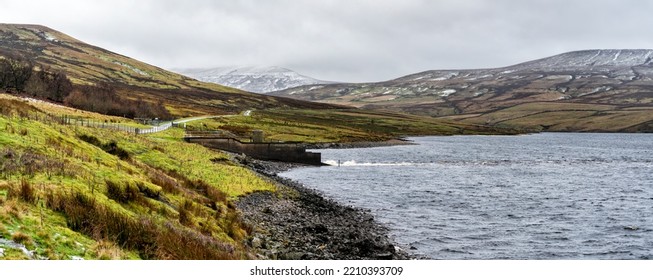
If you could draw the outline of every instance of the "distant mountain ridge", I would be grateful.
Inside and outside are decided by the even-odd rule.
[[[653,129],[653,111],[641,112],[641,107],[650,110],[653,105],[653,49],[626,49],[622,50],[587,50],[570,52],[502,68],[461,70],[434,70],[409,75],[392,80],[377,83],[339,84],[304,86],[271,93],[272,95],[372,109],[387,109],[407,113],[426,115],[487,124],[504,124],[530,126],[534,125],[550,131],[614,131],[631,130],[636,131]],[[641,116],[632,119],[624,118],[622,122],[610,122],[611,127],[595,123],[579,123],[578,118],[602,120],[607,115],[632,115],[636,110]],[[534,109],[522,110],[525,104],[546,102],[545,106],[538,106]],[[559,113],[555,122],[546,117],[554,111],[566,113]],[[583,111],[596,113],[592,116],[578,113]],[[498,117],[498,111],[503,111],[502,117]],[[513,111],[523,112],[516,115]],[[579,104],[585,105],[579,110]]]
[[[322,81],[317,79],[306,76],[285,68],[274,66],[268,67],[223,67],[199,69],[173,69],[177,72],[204,82],[209,82],[236,88],[250,92],[261,93],[265,93],[282,90],[289,88],[307,85],[322,84],[328,84],[333,82]]]
[[[557,70],[579,70],[603,68],[636,67],[649,67],[653,66],[653,50],[649,49],[614,49],[602,50],[598,49],[596,50],[586,50],[570,52],[550,57],[515,65],[507,68],[556,71]]]

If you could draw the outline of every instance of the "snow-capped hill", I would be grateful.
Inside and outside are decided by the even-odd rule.
[[[210,82],[237,88],[242,90],[259,93],[267,93],[305,85],[324,84],[331,83],[305,76],[291,70],[280,67],[273,66],[271,67],[222,67],[207,69],[180,69],[176,71],[180,73],[204,82]]]
[[[304,86],[272,93],[274,95],[306,100],[369,108],[379,108],[417,114],[440,116],[490,112],[528,102],[568,102],[592,104],[608,104],[616,106],[653,106],[652,90],[653,86],[653,50],[591,50],[571,52],[501,68],[462,70],[435,70],[418,73],[383,82],[352,84],[332,84],[321,86]]]
[[[537,60],[516,65],[508,68],[512,68],[522,70],[528,69],[533,70],[546,70],[550,71],[606,68],[632,67],[641,66],[653,66],[653,50],[647,49],[633,49],[615,50],[609,49],[607,50],[588,50],[569,52],[550,57]]]

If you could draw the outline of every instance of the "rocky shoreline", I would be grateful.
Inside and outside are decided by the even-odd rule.
[[[303,259],[342,260],[371,259],[402,260],[416,258],[397,246],[388,236],[388,230],[375,221],[371,213],[365,210],[343,205],[325,198],[315,191],[293,181],[279,177],[277,173],[302,165],[255,160],[248,157],[236,156],[237,161],[264,176],[278,183],[278,191],[274,193],[268,192],[259,192],[248,195],[239,199],[237,206],[246,222],[255,227],[249,244],[261,259]]]

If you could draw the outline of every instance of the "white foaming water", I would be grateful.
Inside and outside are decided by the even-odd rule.
[[[345,166],[343,167],[352,166],[412,166],[423,165],[424,163],[401,162],[389,162],[391,163],[383,162],[360,162],[360,163],[354,160],[343,161],[333,160],[327,160],[322,163],[324,163],[331,166]]]
[[[546,133],[526,136],[479,136],[423,137],[413,139],[418,145],[357,149],[321,150],[323,159],[332,166],[296,169],[279,175],[301,182],[342,203],[370,209],[378,221],[386,225],[397,242],[416,253],[437,259],[653,259],[653,140],[652,134],[596,134]]]

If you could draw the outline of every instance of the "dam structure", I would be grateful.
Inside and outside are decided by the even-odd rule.
[[[240,154],[244,154],[256,159],[306,164],[309,165],[324,165],[321,161],[321,153],[307,152],[304,143],[284,142],[265,142],[262,131],[253,131],[251,139],[240,139],[235,135],[225,131],[218,130],[216,131],[186,131],[184,138],[186,142],[199,144],[209,148],[217,149]]]

